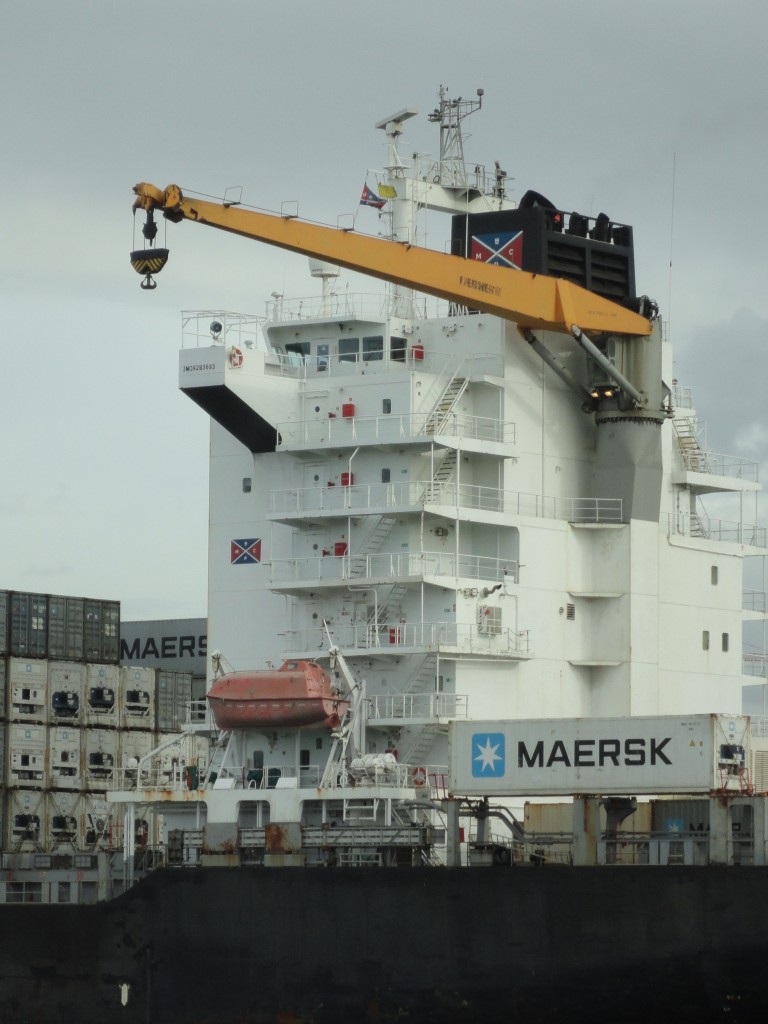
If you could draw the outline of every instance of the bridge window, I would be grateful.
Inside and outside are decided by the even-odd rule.
[[[718,585],[718,567],[714,564],[711,568],[711,585]]]
[[[285,348],[289,356],[294,356],[299,358],[289,360],[292,365],[301,365],[310,355],[310,342],[293,342],[286,344]]]
[[[702,632],[702,648],[705,652],[709,650],[709,631],[706,630]]]
[[[405,338],[397,337],[390,337],[390,360],[395,361],[400,361],[404,362],[406,358],[407,347]]]
[[[359,338],[344,338],[339,340],[338,345],[338,356],[339,362],[358,362],[360,343]]]
[[[379,360],[383,360],[383,336],[371,336],[363,338],[363,360],[367,362]]]

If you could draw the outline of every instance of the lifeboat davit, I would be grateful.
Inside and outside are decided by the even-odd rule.
[[[266,727],[337,727],[349,708],[349,701],[343,698],[333,685],[331,678],[317,663],[309,661],[287,661],[278,670],[240,671],[226,674],[215,681],[207,697],[217,727],[228,730]]]

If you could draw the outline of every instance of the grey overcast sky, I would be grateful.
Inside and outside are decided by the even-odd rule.
[[[141,180],[220,196],[229,185],[242,185],[247,203],[277,210],[283,200],[299,200],[302,215],[334,223],[339,213],[357,213],[361,230],[377,231],[376,213],[357,206],[366,171],[384,165],[384,136],[373,123],[408,105],[423,115],[408,122],[405,148],[436,154],[437,134],[423,116],[435,106],[440,83],[455,97],[485,89],[483,110],[471,119],[467,158],[491,166],[497,158],[513,178],[513,197],[535,188],[561,206],[634,224],[638,288],[656,298],[670,321],[679,383],[692,386],[714,450],[762,460],[767,446],[768,310],[762,196],[767,176],[768,4],[760,0],[489,0],[474,5],[456,0],[331,0],[183,0],[7,0],[0,12],[0,130],[2,134],[0,285],[3,321],[0,468],[0,588],[118,599],[125,619],[205,615],[208,418],[177,391],[177,351],[181,343],[181,310],[225,309],[262,314],[271,291],[313,295],[304,259],[186,224],[168,226],[169,263],[152,294],[142,292],[127,259],[132,243],[131,186]]]

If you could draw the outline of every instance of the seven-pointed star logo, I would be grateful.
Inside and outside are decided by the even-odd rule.
[[[472,736],[472,777],[485,777],[494,778],[503,777],[505,770],[505,738],[503,733],[479,733]]]

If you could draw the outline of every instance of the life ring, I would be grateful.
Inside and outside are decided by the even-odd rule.
[[[425,786],[427,783],[427,772],[425,767],[420,766],[413,769],[412,774],[412,781],[415,786]]]
[[[231,367],[238,368],[242,366],[243,362],[243,356],[242,351],[235,346],[232,346],[229,352],[229,362]]]

